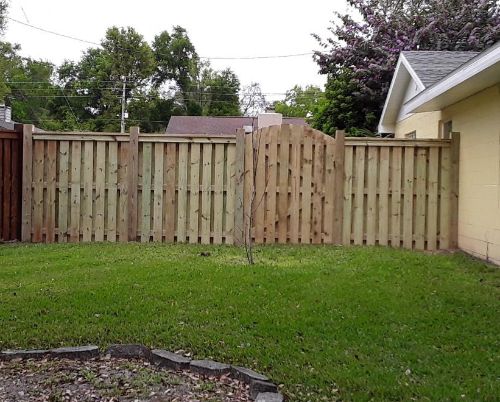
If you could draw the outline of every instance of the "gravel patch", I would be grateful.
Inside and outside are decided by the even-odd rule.
[[[204,376],[187,371],[175,371],[160,367],[145,361],[102,357],[83,361],[60,359],[25,360],[17,359],[4,362],[0,361],[0,401],[33,402],[91,401],[108,402],[119,401],[150,402],[168,401],[205,402],[250,402],[248,386],[241,382],[226,375],[217,378]]]

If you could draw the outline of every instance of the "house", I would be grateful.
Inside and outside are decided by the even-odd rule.
[[[244,128],[247,132],[251,132],[256,129],[273,125],[289,124],[305,126],[307,125],[306,121],[302,118],[283,118],[281,114],[275,113],[263,113],[254,118],[238,116],[224,117],[194,116],[172,116],[167,127],[166,134],[171,135],[201,134],[210,135],[230,135],[235,134],[238,129]]]
[[[480,54],[472,52],[403,52],[399,59],[379,124],[379,131],[394,134],[396,138],[449,138],[451,132],[460,132],[460,149],[458,245],[463,250],[484,259],[500,264],[500,42]]]

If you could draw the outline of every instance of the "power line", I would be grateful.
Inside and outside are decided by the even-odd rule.
[[[17,23],[31,28],[42,32],[73,40],[84,43],[89,44],[100,46],[102,45],[99,43],[79,38],[69,35],[63,34],[43,28],[27,23],[18,20],[8,16],[4,17],[16,23]]]
[[[278,55],[252,56],[234,57],[213,57],[199,56],[200,59],[213,60],[252,60],[273,59],[288,58],[308,56],[314,54],[314,52],[305,52],[301,53]],[[57,32],[50,30],[21,21],[8,16],[6,18],[14,22],[22,25],[39,31],[57,36],[76,41],[87,44],[98,46],[102,46],[102,44],[96,42]]]

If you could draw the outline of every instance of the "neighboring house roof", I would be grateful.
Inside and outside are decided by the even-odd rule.
[[[215,135],[236,134],[237,130],[247,126],[257,127],[257,118],[247,117],[219,117],[197,116],[172,116],[167,127],[166,134],[173,135],[196,134]],[[291,124],[305,126],[307,124],[303,118],[291,118],[283,117],[283,124]]]
[[[406,106],[405,108],[405,103],[449,74],[478,55],[478,52],[446,51],[404,51],[400,55],[386,100],[379,125],[379,132],[394,132],[395,123],[407,117],[410,112]]]

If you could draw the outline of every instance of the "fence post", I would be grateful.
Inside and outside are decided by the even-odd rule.
[[[128,241],[137,241],[138,212],[137,198],[138,188],[138,155],[139,133],[139,127],[131,127],[130,130],[129,151],[128,172]]]
[[[244,192],[245,170],[245,129],[238,129],[236,134],[235,171],[236,178],[235,191],[234,222],[234,244],[241,245],[244,243]]]
[[[451,165],[450,180],[451,184],[450,199],[450,247],[453,249],[458,247],[458,221],[459,215],[458,211],[459,195],[459,184],[460,152],[460,133],[456,132],[451,132],[451,147],[450,151],[451,157]]]
[[[344,171],[345,149],[345,132],[342,130],[337,130],[335,135],[334,158],[334,189],[333,212],[334,219],[333,230],[333,244],[342,244],[343,222],[344,190]]]
[[[33,143],[32,138],[34,126],[32,125],[23,125],[22,128],[23,135],[22,140],[22,216],[21,241],[26,242],[31,241],[32,217],[32,172],[33,150]]]

